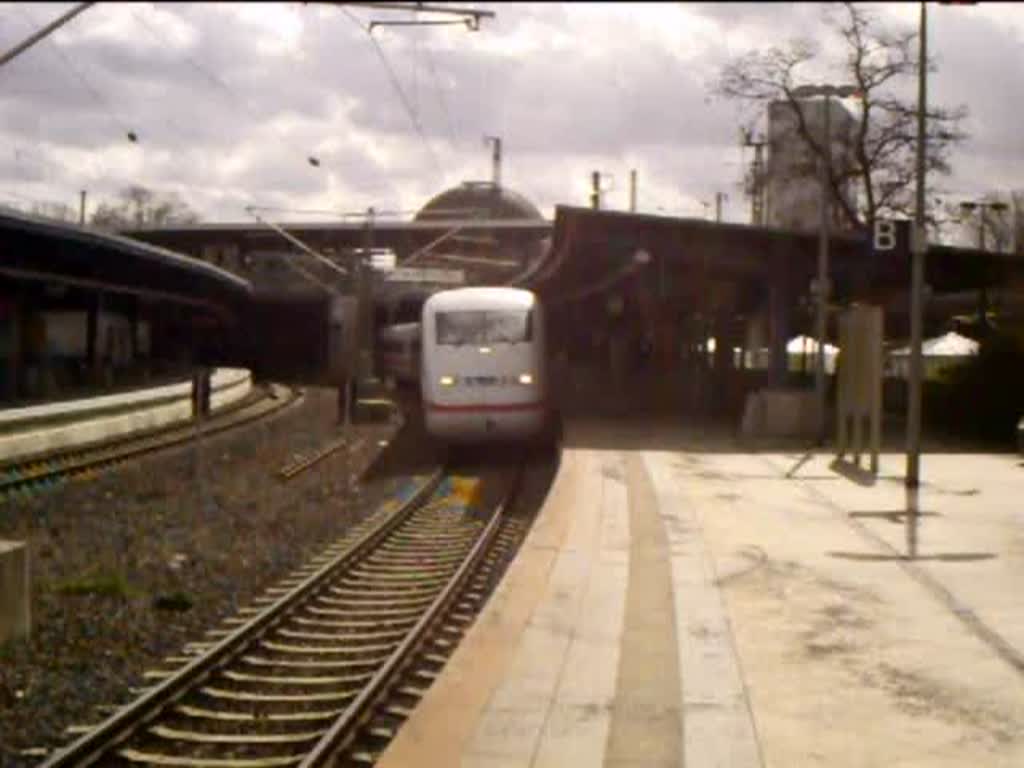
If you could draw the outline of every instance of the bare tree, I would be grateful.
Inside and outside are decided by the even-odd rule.
[[[829,182],[842,219],[853,229],[871,228],[877,216],[910,215],[914,204],[914,156],[916,144],[916,102],[896,94],[895,85],[918,72],[914,31],[894,32],[883,28],[873,13],[846,1],[838,14],[829,9],[825,21],[845,43],[845,59],[834,64],[844,81],[859,88],[860,112],[847,147],[848,162],[832,164]],[[762,109],[775,101],[787,104],[795,115],[795,132],[808,151],[812,162],[824,157],[821,140],[808,125],[800,100],[793,95],[801,69],[820,69],[821,51],[814,41],[796,39],[781,47],[752,52],[732,60],[723,67],[712,89],[718,94]],[[968,112],[963,106],[952,109],[934,107],[927,110],[927,171],[948,175],[950,150],[967,137],[960,127]],[[852,179],[860,188],[862,205],[848,199],[842,192]],[[928,212],[930,224],[938,224],[934,209]],[[934,71],[934,64],[929,60],[929,71]]]
[[[64,222],[78,223],[79,218],[78,212],[71,206],[62,202],[37,202],[32,205],[31,210],[32,214]]]
[[[119,191],[117,203],[104,202],[98,206],[91,219],[93,226],[110,230],[122,230],[145,227],[198,222],[200,217],[175,193],[160,195],[142,186],[134,185]]]
[[[1012,252],[1020,255],[1024,249],[1024,220],[1021,215],[1024,211],[1024,191],[1016,190],[1009,193],[1009,200],[1003,199],[1007,207],[1001,212],[987,210],[983,224],[987,229],[987,242],[991,244],[991,248],[1004,252]]]
[[[1005,199],[1005,195],[990,194],[983,196],[981,201],[984,205],[976,207],[971,210],[965,210],[960,202],[947,203],[948,214],[960,227],[971,247],[980,247],[983,243],[985,251],[1006,252],[1019,252],[1023,244],[1020,212],[1024,203],[1024,192],[1018,190],[1010,193],[1010,200]],[[992,207],[992,203],[1000,203],[1004,206],[1000,211]]]

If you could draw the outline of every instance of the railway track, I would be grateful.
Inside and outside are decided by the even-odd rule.
[[[191,441],[195,438],[195,424],[190,422],[108,442],[49,454],[0,466],[0,498],[31,495],[55,489],[69,482],[89,480],[104,472],[144,455]],[[279,411],[297,401],[302,395],[289,388],[283,398],[278,391],[273,395],[265,395],[255,400],[225,407],[202,425],[201,434],[205,437],[251,422]]]
[[[300,456],[294,461],[282,467],[277,473],[280,479],[284,481],[290,480],[306,470],[314,466],[322,460],[349,444],[350,438],[348,434],[344,434],[329,442],[324,446],[307,456]],[[363,444],[364,440],[357,440],[349,446],[349,451],[353,453],[359,450]]]
[[[482,511],[466,506],[439,472],[417,478],[414,491],[403,503],[393,498],[349,535],[229,622],[227,628],[210,632],[210,642],[186,647],[186,655],[168,658],[168,668],[146,674],[160,682],[45,762],[43,768],[92,765],[147,765],[198,768],[269,768],[298,765],[308,768],[337,763],[371,764],[441,667],[482,604],[530,521],[505,512],[523,474],[521,465],[503,479],[501,499]]]

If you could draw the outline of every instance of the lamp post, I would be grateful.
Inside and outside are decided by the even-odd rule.
[[[915,489],[919,487],[923,364],[922,354],[924,265],[927,248],[925,225],[926,121],[927,67],[926,2],[922,0],[920,7],[919,36],[916,169],[916,198],[914,227],[911,240],[911,257],[910,331],[911,335],[908,386],[907,449],[905,477],[906,488]]]
[[[920,463],[922,379],[923,375],[922,341],[925,257],[927,249],[925,224],[926,125],[927,83],[927,13],[926,2],[922,0],[920,4],[919,27],[917,130],[916,163],[916,198],[914,227],[911,242],[912,261],[911,269],[910,324],[911,337],[908,388],[908,404],[905,485],[911,490],[919,487]],[[975,4],[971,2],[954,3],[940,0],[940,4]],[[907,520],[916,519],[916,515],[910,515]]]
[[[822,159],[820,163],[819,238],[819,247],[815,296],[816,300],[815,334],[818,342],[815,370],[815,388],[817,415],[817,436],[819,445],[824,443],[826,430],[825,407],[825,359],[827,320],[827,304],[830,292],[828,275],[829,265],[828,220],[831,200],[830,185],[832,157],[830,127],[830,107],[832,97],[848,98],[858,93],[859,89],[851,85],[806,85],[795,88],[791,93],[794,98],[824,97]]]

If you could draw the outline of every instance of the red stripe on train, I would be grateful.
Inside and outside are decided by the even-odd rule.
[[[543,410],[547,403],[541,402],[483,405],[479,404],[459,405],[446,405],[430,402],[426,402],[427,410],[442,412],[507,412]]]

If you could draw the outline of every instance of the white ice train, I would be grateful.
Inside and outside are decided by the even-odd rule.
[[[430,436],[447,443],[547,441],[557,439],[557,422],[549,399],[545,355],[545,324],[541,305],[534,293],[518,288],[478,288],[449,289],[430,296],[423,306],[421,320],[421,397],[426,429]]]

